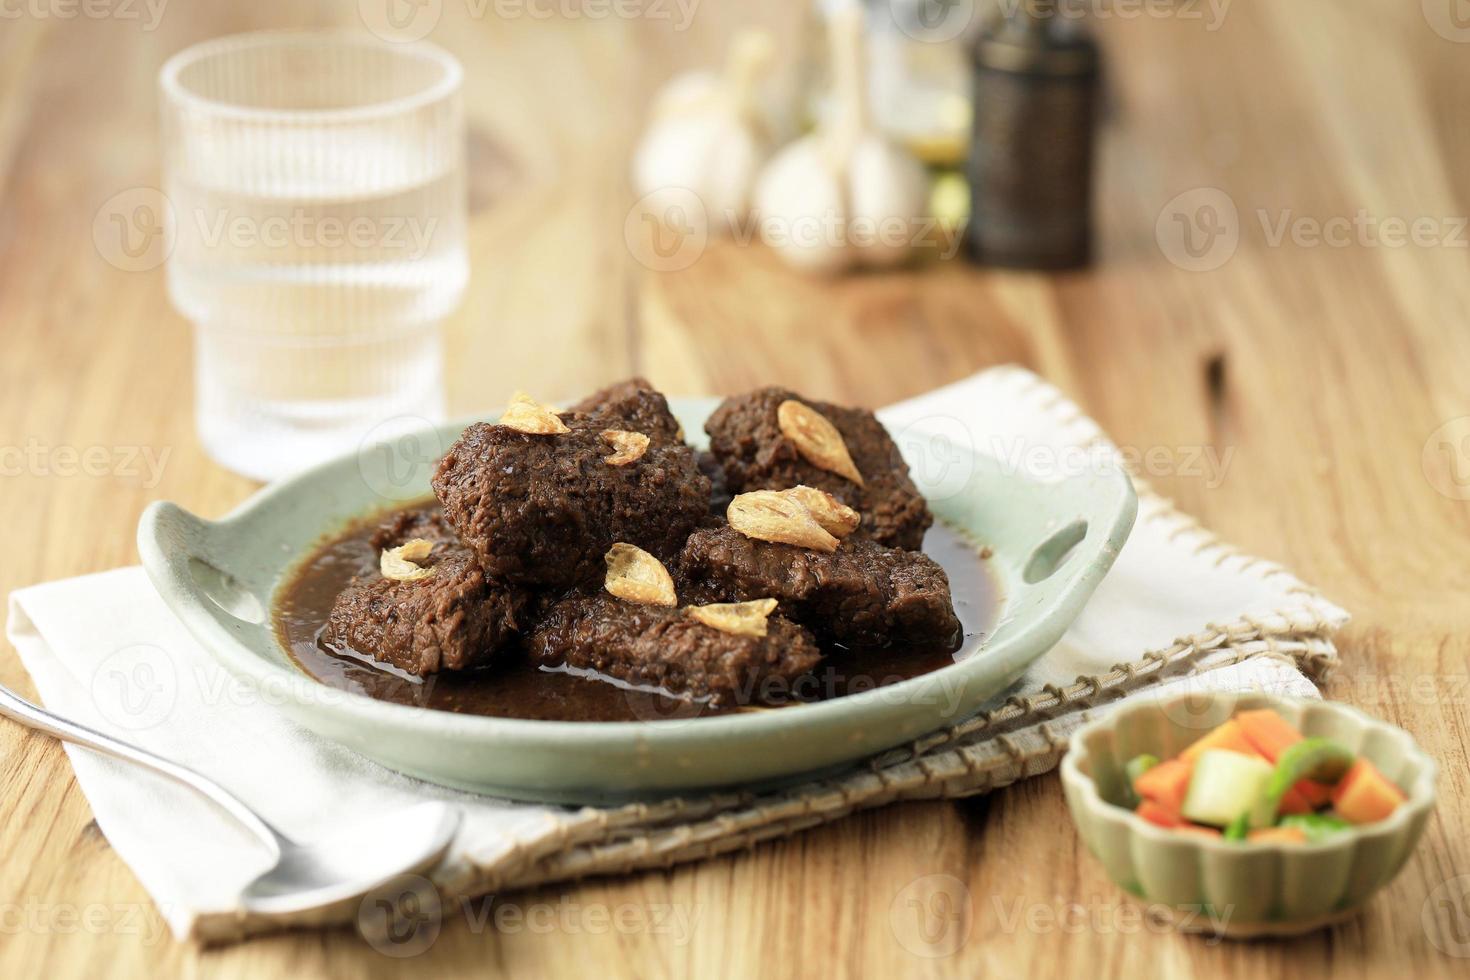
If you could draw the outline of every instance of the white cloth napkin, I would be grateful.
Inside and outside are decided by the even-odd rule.
[[[1347,615],[1277,566],[1230,550],[1142,486],[1139,521],[1117,564],[1062,641],[979,724],[884,756],[851,777],[756,799],[732,794],[662,806],[600,811],[516,803],[450,791],[392,773],[291,723],[274,709],[272,692],[252,689],[231,678],[176,620],[136,566],[32,587],[11,594],[7,632],[48,708],[212,776],[298,841],[328,836],[339,822],[429,799],[453,800],[462,810],[463,824],[435,881],[473,891],[693,858],[794,829],[896,798],[981,791],[1054,766],[1059,739],[1100,706],[1100,691],[1130,692],[1150,677],[1189,674],[1182,683],[1307,695],[1316,691],[1297,666],[1332,660],[1331,634]],[[233,913],[231,898],[269,863],[264,848],[194,793],[132,766],[68,745],[68,754],[102,831],[149,892],[179,938],[232,936],[273,923],[243,921]],[[1109,447],[1095,426],[1053,388],[1021,369],[999,367],[880,413],[920,465],[955,438],[1042,475],[1086,462]]]

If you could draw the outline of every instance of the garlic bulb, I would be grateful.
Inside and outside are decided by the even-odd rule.
[[[696,72],[677,77],[663,88],[655,100],[652,122],[643,137],[634,158],[633,175],[636,190],[656,215],[687,203],[689,191],[699,198],[710,228],[730,231],[747,219],[753,183],[770,150],[756,96],[759,80],[773,57],[773,41],[765,32],[745,31],[732,42],[723,74]]]
[[[755,188],[755,207],[763,240],[794,267],[833,273],[859,264],[873,267],[893,265],[907,257],[927,204],[929,176],[918,160],[877,131],[868,114],[863,10],[849,3],[833,13],[830,22],[835,108],[812,133],[787,145],[768,163]]]

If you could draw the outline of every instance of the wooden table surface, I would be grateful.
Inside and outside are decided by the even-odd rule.
[[[1059,384],[1126,446],[1162,451],[1153,484],[1237,545],[1288,565],[1353,612],[1330,693],[1404,726],[1442,763],[1441,804],[1406,871],[1358,919],[1295,941],[1221,945],[1141,927],[1072,832],[1055,777],[1036,778],[981,799],[899,805],[700,865],[501,897],[506,903],[622,913],[645,927],[627,933],[554,912],[551,929],[482,927],[456,918],[413,965],[443,973],[630,976],[809,973],[1022,976],[1464,976],[1470,951],[1470,666],[1470,273],[1465,215],[1470,209],[1470,33],[1451,17],[1455,0],[1261,1],[1152,7],[1153,15],[1099,18],[1111,76],[1099,182],[1100,262],[1088,273],[1059,276],[985,271],[957,263],[828,283],[801,278],[761,249],[716,245],[682,272],[650,273],[625,245],[626,161],[648,93],[675,70],[711,61],[734,24],[772,24],[788,57],[800,44],[801,3],[697,3],[686,30],[668,3],[665,18],[595,18],[571,4],[434,3],[442,18],[430,36],[464,61],[471,132],[472,286],[449,327],[451,408],[487,411],[515,388],[572,394],[636,370],[675,394],[724,393],[776,381],[820,397],[878,406],[997,363],[1020,362]],[[154,75],[167,55],[197,40],[250,28],[357,23],[355,2],[168,3],[155,24],[141,3],[92,17],[58,1],[6,5],[0,35],[0,510],[8,527],[0,590],[132,563],[135,519],[148,501],[167,497],[208,516],[225,512],[256,488],[207,460],[193,435],[190,329],[168,304],[161,270],[121,271],[94,246],[93,219],[118,192],[159,182]],[[52,741],[0,726],[0,975],[385,975],[400,968],[346,930],[265,938],[215,952],[171,942],[142,889],[99,833],[64,755]],[[938,958],[900,942],[889,914],[914,879],[953,874],[970,890],[971,918],[931,923],[955,950]],[[1182,464],[1199,446],[1218,451],[1223,474]],[[0,681],[33,691],[14,656],[3,657]],[[157,478],[135,460],[163,460]]]

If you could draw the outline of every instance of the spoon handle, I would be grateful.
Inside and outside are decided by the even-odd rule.
[[[57,715],[22,698],[0,684],[0,714],[32,729],[52,735],[61,740],[84,746],[139,765],[169,777],[197,791],[226,811],[277,854],[291,842],[243,803],[217,784],[191,769],[153,754],[143,749]]]

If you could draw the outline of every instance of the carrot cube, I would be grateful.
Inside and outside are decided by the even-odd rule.
[[[1146,800],[1150,800],[1177,814],[1181,810],[1193,771],[1193,763],[1178,759],[1170,759],[1153,766],[1135,779],[1133,788],[1138,796]]]
[[[1195,761],[1203,752],[1213,749],[1230,751],[1258,758],[1262,755],[1247,738],[1239,722],[1233,718],[1213,730],[1181,752],[1179,758],[1189,762]]]
[[[1402,791],[1388,779],[1365,757],[1359,757],[1339,782],[1333,792],[1332,801],[1334,809],[1343,819],[1355,824],[1371,823],[1387,818],[1407,799]]]
[[[1181,825],[1181,819],[1176,811],[1171,810],[1151,800],[1146,799],[1141,802],[1136,811],[1137,815],[1149,822],[1164,828],[1173,828]]]
[[[1270,709],[1240,711],[1235,717],[1245,737],[1258,753],[1274,763],[1285,749],[1303,739],[1303,735],[1277,712]]]

